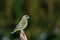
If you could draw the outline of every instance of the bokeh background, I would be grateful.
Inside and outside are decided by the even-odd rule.
[[[24,29],[26,35],[28,39],[29,40],[60,40],[60,0],[0,0],[0,40],[20,40],[19,33],[19,31],[15,32],[17,33],[11,34],[11,33],[14,29],[21,19],[24,14],[25,16],[25,14],[30,16],[30,19],[27,21],[29,22],[27,27],[25,28],[27,29]]]

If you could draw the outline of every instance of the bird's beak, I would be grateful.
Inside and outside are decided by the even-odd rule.
[[[26,18],[31,18],[29,16]]]

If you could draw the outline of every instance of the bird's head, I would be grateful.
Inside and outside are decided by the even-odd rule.
[[[25,15],[21,18],[24,19],[28,19],[31,18],[27,15]]]

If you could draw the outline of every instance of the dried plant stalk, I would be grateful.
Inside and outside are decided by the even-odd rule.
[[[21,30],[20,35],[20,39],[23,40],[27,40],[26,33],[25,35],[24,30]]]

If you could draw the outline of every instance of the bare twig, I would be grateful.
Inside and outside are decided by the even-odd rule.
[[[20,39],[23,40],[27,40],[26,34],[25,34],[23,30],[21,30],[20,35]]]

